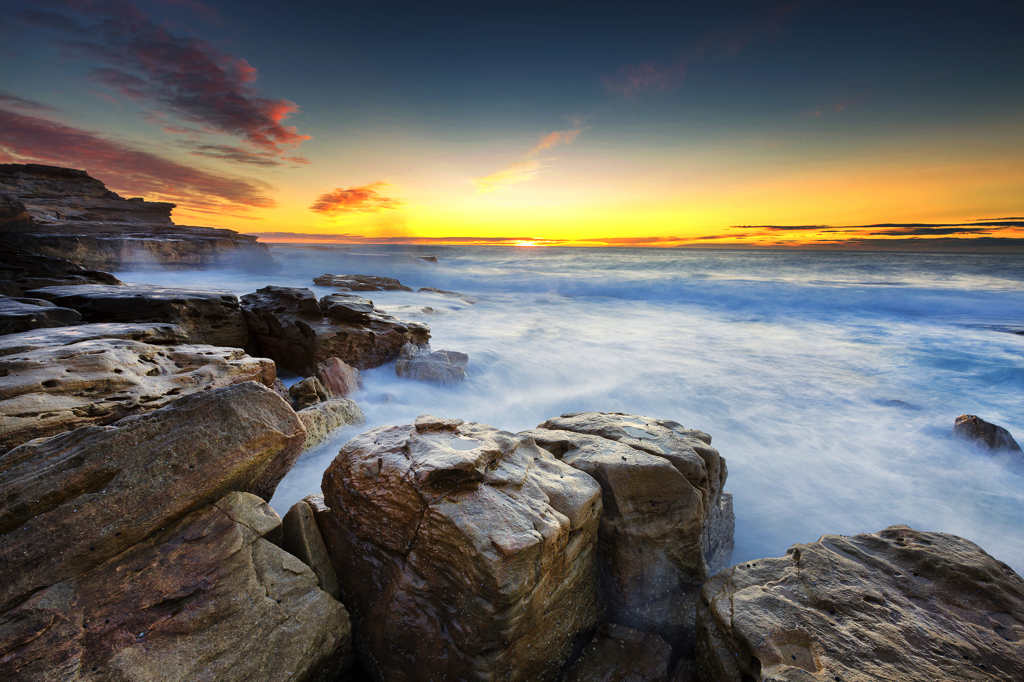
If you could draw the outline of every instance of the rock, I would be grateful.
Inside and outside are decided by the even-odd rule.
[[[0,337],[0,356],[4,356],[46,348],[65,346],[85,341],[100,339],[123,339],[158,345],[177,344],[189,344],[189,337],[178,325],[154,323],[100,323],[32,330]]]
[[[0,164],[0,236],[5,248],[20,248],[46,256],[65,259],[92,268],[119,270],[155,266],[175,268],[215,267],[238,267],[263,271],[275,265],[265,244],[258,243],[256,237],[225,229],[175,225],[170,218],[174,204],[122,198],[83,171],[35,164]]]
[[[18,298],[0,297],[0,335],[19,333],[35,329],[67,326],[78,322],[83,318],[77,311],[64,307],[59,307],[45,300],[24,297]]]
[[[314,278],[314,284],[322,286],[329,286],[344,291],[412,291],[412,289],[401,284],[397,279],[379,276],[365,275],[340,275],[326,274]]]
[[[17,248],[5,246],[3,255],[0,259],[0,295],[21,296],[25,291],[50,286],[89,284],[119,285],[123,283],[109,273],[88,269],[64,259],[45,256]],[[0,206],[3,202],[3,198],[0,194]]]
[[[302,500],[293,505],[284,518],[284,549],[304,562],[316,575],[320,588],[336,599],[340,598],[340,589],[337,575],[328,555],[310,504],[322,507],[322,496],[315,496],[314,501]]]
[[[507,682],[553,680],[571,650],[574,637],[596,623],[600,612],[594,560],[598,520],[601,511],[600,488],[589,476],[562,463],[524,438],[480,424],[423,416],[413,425],[376,428],[348,442],[323,476],[324,507],[312,508],[340,581],[343,600],[357,619],[357,638],[365,662],[379,680],[501,679]]]
[[[674,671],[669,682],[701,682],[697,668],[696,659],[684,658],[677,663]]]
[[[0,613],[20,603],[39,590],[81,574],[118,555],[191,510],[215,501],[232,490],[250,492],[268,500],[303,448],[306,433],[294,411],[272,391],[253,381],[183,397],[158,411],[123,419],[113,426],[85,426],[64,434],[23,444],[0,457],[0,565],[4,566],[5,579],[0,585]]]
[[[1021,448],[1012,436],[1009,431],[1002,427],[984,420],[974,415],[962,415],[956,418],[954,426],[954,434],[964,439],[983,444],[992,450],[1006,450],[1016,452],[1021,452]]]
[[[236,492],[213,504],[206,505],[90,569],[37,592],[0,619],[0,654],[6,678],[35,682],[65,679],[123,680],[330,680],[351,664],[351,627],[345,607],[318,587],[316,576],[302,562],[273,544],[262,531],[270,526],[280,532],[280,519],[268,525],[260,498]]]
[[[477,302],[471,297],[457,292],[431,287],[422,287],[417,290],[417,293],[431,293],[461,299],[471,304]]]
[[[345,398],[359,390],[362,386],[362,379],[358,370],[348,365],[337,358],[328,358],[317,366],[316,376],[323,385],[329,396],[336,398]]]
[[[145,284],[133,284],[120,286],[92,285],[49,287],[33,290],[30,294],[81,312],[83,320],[90,323],[143,322],[171,323],[180,326],[193,342],[235,348],[245,348],[249,340],[247,327],[237,297],[226,291],[206,289],[184,289]]]
[[[396,364],[396,373],[399,377],[423,381],[445,384],[452,384],[465,379],[468,362],[468,354],[453,351],[441,350],[431,352],[429,344],[414,344],[410,343],[403,346]]]
[[[404,343],[425,343],[429,338],[429,327],[423,324],[404,321],[376,310],[371,302],[356,296],[337,294],[327,296],[318,302],[312,290],[269,286],[241,297],[246,320],[262,353],[290,371],[306,376],[313,375],[319,365],[334,357],[358,369],[377,367],[397,357]]]
[[[330,399],[299,410],[297,413],[307,432],[306,449],[311,448],[326,440],[334,430],[347,426],[356,425],[365,423],[365,418],[361,410],[354,401],[347,399]]]
[[[96,339],[0,357],[0,452],[35,438],[52,435],[88,424],[109,424],[129,415],[161,408],[185,395],[253,380],[272,386],[277,372],[271,360],[250,357],[238,349],[201,345],[157,346],[129,340]]]
[[[974,543],[949,534],[917,531],[905,526],[893,526],[877,533],[852,536],[824,535],[815,543],[793,545],[785,557],[756,560],[722,571],[705,584],[698,610],[698,663],[701,679],[737,682],[750,679],[777,680],[890,680],[902,682],[931,682],[935,680],[1022,680],[1024,671],[1024,581],[1006,565],[992,558]]]
[[[308,377],[294,384],[288,389],[288,393],[296,410],[300,410],[320,402],[328,399],[328,395],[322,383],[315,377]]]
[[[621,625],[606,624],[601,626],[585,648],[576,662],[563,678],[563,682],[667,682],[672,649],[666,642],[656,635],[643,633]]]

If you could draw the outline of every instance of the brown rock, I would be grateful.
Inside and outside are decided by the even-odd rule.
[[[606,624],[601,626],[564,678],[562,682],[667,682],[672,649],[666,642],[656,635],[643,633],[621,625]]]
[[[362,378],[358,370],[348,365],[339,359],[333,358],[328,358],[317,366],[316,375],[330,396],[334,398],[345,398],[355,393],[362,385]]]
[[[358,369],[377,367],[396,358],[404,343],[425,343],[429,338],[429,329],[426,325],[404,321],[376,310],[371,302],[356,296],[337,294],[327,296],[318,302],[311,290],[270,286],[241,298],[246,320],[262,353],[290,371],[306,376],[313,375],[319,365],[334,357]]]
[[[0,618],[0,659],[6,679],[45,682],[62,679],[175,681],[200,680],[330,680],[351,663],[351,627],[344,606],[317,587],[316,576],[299,560],[260,536],[264,527],[280,530],[280,520],[267,524],[262,499],[233,492],[229,497],[202,507],[91,569],[33,594],[29,599]]]
[[[0,260],[0,294],[10,296],[22,296],[25,291],[50,286],[89,284],[99,284],[118,285],[123,283],[109,273],[88,269],[64,259],[45,256],[21,249],[5,245]],[[0,194],[0,206],[4,197]]]
[[[35,298],[21,297],[17,298],[5,297],[0,297],[0,335],[13,334],[41,328],[61,327],[77,323],[83,318],[77,311],[64,307],[59,307],[48,301]]]
[[[705,584],[698,610],[698,663],[701,679],[729,682],[748,680],[882,680],[901,682],[1024,680],[1024,581],[1006,565],[992,558],[975,544],[955,536],[894,526],[877,533],[852,536],[825,535],[816,543],[794,545],[785,557],[756,560],[722,571]]]
[[[305,448],[309,449],[328,439],[332,432],[342,427],[356,425],[365,423],[365,418],[361,410],[354,401],[347,399],[330,399],[299,410],[297,413],[307,432],[307,436]]]
[[[401,284],[397,279],[379,276],[363,275],[340,275],[326,274],[313,279],[314,283],[321,286],[329,286],[344,291],[386,291],[390,290],[405,291],[412,291],[412,289]]]
[[[12,607],[39,590],[78,575],[117,555],[195,507],[215,501],[231,490],[250,492],[270,500],[276,487],[302,450],[306,432],[292,409],[271,390],[253,381],[184,397],[159,410],[123,419],[113,426],[85,426],[64,434],[27,443],[0,456],[0,561],[6,577],[0,585],[0,612]]]
[[[227,347],[244,348],[248,342],[248,331],[237,297],[229,292],[209,289],[183,289],[144,284],[121,285],[88,285],[49,287],[33,290],[30,294],[79,311],[86,322],[99,323],[122,322],[156,322],[176,324],[182,328],[193,342]]]
[[[314,517],[311,504],[323,508],[322,495],[317,495],[312,502],[308,498],[293,505],[284,518],[284,549],[303,561],[316,575],[320,588],[336,599],[340,598],[340,589],[338,579]]]
[[[277,372],[271,360],[250,357],[240,350],[201,345],[157,346],[129,340],[96,339],[63,346],[51,347],[0,357],[0,452],[37,437],[48,436],[87,424],[109,424],[127,415],[160,408],[184,395],[253,380],[272,386]]]
[[[441,384],[453,384],[465,379],[468,362],[468,354],[453,351],[441,350],[431,352],[429,344],[414,344],[410,343],[403,346],[396,364],[396,373],[399,377]]]
[[[552,680],[567,657],[574,637],[594,624],[600,613],[594,561],[598,518],[601,508],[599,487],[590,477],[563,464],[529,440],[485,425],[424,416],[413,425],[377,428],[348,441],[325,474],[323,484],[325,508],[312,509],[338,575],[345,603],[356,612],[363,657],[379,680],[477,679],[482,680]]]
[[[974,415],[962,415],[956,418],[954,426],[954,434],[964,439],[983,444],[992,450],[1005,450],[1013,452],[1021,452],[1021,448],[1011,435],[1009,431],[1000,426],[986,421]]]
[[[328,395],[322,383],[315,377],[308,377],[294,384],[288,389],[288,393],[296,410],[300,410],[320,402],[328,399]]]
[[[189,338],[178,325],[154,323],[108,323],[106,324],[90,324],[34,330],[0,337],[0,356],[24,353],[43,348],[66,346],[83,341],[102,339],[123,339],[158,345],[177,344],[189,344]]]

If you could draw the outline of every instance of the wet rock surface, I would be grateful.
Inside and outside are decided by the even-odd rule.
[[[314,283],[321,286],[329,286],[344,291],[413,291],[410,287],[402,285],[399,280],[389,277],[366,275],[341,275],[325,274],[314,278]]]
[[[74,310],[64,307],[60,307],[46,300],[27,297],[0,297],[0,335],[4,335],[29,331],[34,329],[60,327],[78,323],[82,318],[81,314]]]
[[[125,418],[112,426],[85,426],[63,434],[26,443],[0,456],[0,561],[6,577],[0,585],[0,612],[17,605],[40,590],[83,573],[124,551],[191,510],[217,500],[230,491],[245,491],[268,500],[302,449],[306,434],[297,416],[281,398],[260,384],[248,382],[180,398],[166,407],[147,414]]]
[[[442,384],[453,384],[465,379],[469,358],[467,354],[454,351],[441,350],[431,351],[429,344],[410,344],[403,345],[396,363],[396,375],[403,378]]]
[[[93,284],[117,285],[123,283],[109,273],[88,269],[64,259],[45,256],[5,245],[0,260],[0,294],[10,296],[21,296],[28,290],[50,286]]]
[[[252,380],[271,387],[277,377],[273,361],[250,357],[240,350],[202,345],[157,346],[125,339],[94,339],[61,346],[53,346],[0,357],[0,452],[35,438],[52,435],[88,424],[108,424],[128,415],[158,409],[186,395]]]
[[[429,338],[429,327],[423,324],[404,321],[375,309],[372,302],[357,296],[340,294],[329,295],[320,300],[308,289],[269,286],[242,297],[242,304],[247,322],[261,353],[275,360],[281,367],[305,376],[312,376],[321,364],[334,357],[359,370],[376,367],[396,358],[404,343],[425,343]]]
[[[98,323],[34,330],[0,337],[0,356],[4,356],[52,347],[66,346],[84,341],[100,339],[123,339],[158,345],[189,344],[189,337],[178,325],[154,323]]]
[[[376,428],[349,441],[323,476],[324,505],[312,509],[341,583],[342,600],[354,611],[363,658],[378,680],[476,679],[553,680],[568,655],[574,636],[592,626],[599,617],[599,598],[594,560],[598,520],[601,510],[600,489],[593,479],[554,458],[529,440],[485,425],[423,416],[413,425]]]
[[[234,492],[193,512],[86,571],[34,593],[27,601],[0,617],[0,654],[7,679],[45,682],[66,678],[66,672],[74,670],[74,680],[331,680],[351,661],[351,626],[344,606],[319,588],[315,574],[299,560],[267,539],[282,528],[278,516],[256,496]]]
[[[658,636],[637,631],[622,625],[607,624],[602,625],[564,677],[562,682],[667,682],[672,648]]]
[[[50,287],[34,290],[30,294],[81,312],[83,321],[93,323],[168,323],[180,326],[188,335],[192,342],[244,349],[249,341],[247,326],[237,297],[229,292],[216,290],[172,288],[146,284],[132,284],[120,286],[92,285]]]
[[[288,394],[296,410],[300,410],[328,399],[328,394],[322,383],[315,377],[308,377],[289,387]]]
[[[356,403],[348,399],[329,399],[300,410],[297,413],[307,432],[306,449],[311,448],[327,440],[336,429],[365,423],[365,417]]]
[[[1015,452],[1021,452],[1021,448],[1007,429],[998,425],[988,422],[974,415],[962,415],[956,418],[953,431],[958,437],[981,444],[992,450],[997,451],[1001,450]]]
[[[340,598],[340,587],[336,573],[317,525],[312,506],[323,507],[322,496],[314,496],[293,505],[284,518],[284,549],[304,562],[316,574],[319,587],[336,599]]]
[[[785,557],[762,559],[734,566],[716,575],[704,586],[698,612],[698,663],[702,679],[741,682],[745,680],[897,680],[901,682],[1024,680],[1024,581],[1006,565],[992,558],[975,544],[953,535],[917,531],[905,526],[893,526],[877,533],[846,536],[826,535],[814,543],[793,545]]]
[[[329,395],[334,398],[345,398],[355,393],[362,385],[362,379],[358,370],[348,365],[337,358],[328,358],[317,366],[316,375]]]

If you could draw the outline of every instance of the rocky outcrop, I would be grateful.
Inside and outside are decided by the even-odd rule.
[[[323,475],[324,507],[312,509],[341,583],[342,600],[356,613],[357,637],[365,661],[379,680],[500,679],[508,682],[553,680],[569,653],[574,637],[593,625],[599,617],[599,598],[594,561],[598,520],[601,511],[600,490],[592,478],[558,461],[530,440],[480,424],[422,416],[412,425],[376,428],[349,441]]]
[[[956,418],[953,431],[960,438],[981,444],[992,450],[1002,450],[1014,452],[1022,452],[1021,448],[1012,436],[1009,431],[1000,426],[986,421],[974,415],[962,415]]]
[[[336,573],[317,525],[312,506],[323,508],[322,496],[312,496],[293,505],[284,518],[284,549],[304,562],[316,575],[320,588],[335,598],[340,598],[340,587]]]
[[[306,449],[311,448],[327,440],[331,433],[337,429],[365,423],[365,418],[361,410],[354,401],[346,399],[330,399],[299,410],[297,413],[307,432]]]
[[[245,318],[261,353],[275,360],[281,367],[305,376],[312,376],[319,365],[334,357],[358,369],[377,367],[396,358],[404,343],[426,343],[429,338],[429,326],[401,320],[375,309],[372,302],[354,295],[332,294],[318,301],[311,290],[270,286],[241,297]]]
[[[417,293],[432,293],[453,298],[457,298],[472,304],[476,302],[472,297],[457,292],[431,287],[422,287],[417,289]]]
[[[315,377],[308,377],[289,387],[288,394],[296,410],[300,410],[328,399],[326,390],[321,382]]]
[[[84,171],[33,164],[0,164],[0,239],[6,247],[17,247],[47,256],[66,259],[90,268],[109,269],[126,269],[142,267],[236,267],[265,270],[274,264],[266,245],[257,242],[255,237],[224,229],[175,225],[170,218],[175,204],[148,202],[140,198],[123,199]]]
[[[38,591],[0,619],[0,655],[6,679],[44,682],[69,678],[88,680],[332,680],[351,660],[351,627],[345,607],[318,587],[317,578],[307,566],[272,541],[281,528],[280,519],[260,498],[236,491],[193,512],[91,568]]]
[[[39,329],[0,337],[0,356],[4,356],[46,348],[58,347],[96,339],[123,339],[158,345],[179,344],[187,344],[189,340],[188,336],[178,325],[153,323],[97,323],[55,328]]]
[[[0,584],[0,613],[19,604],[42,590],[85,573],[128,549],[195,508],[215,501],[231,490],[249,492],[268,500],[302,449],[306,434],[297,416],[281,398],[260,384],[249,382],[180,398],[166,407],[147,414],[125,418],[112,426],[85,426],[64,434],[23,444],[0,457],[0,565],[5,566],[5,578]]]
[[[98,284],[117,285],[123,283],[109,273],[88,269],[64,259],[45,256],[20,249],[4,245],[3,254],[0,258],[0,295],[21,296],[26,291],[43,287],[86,284]]]
[[[607,624],[601,626],[563,678],[563,682],[667,682],[672,649],[665,641],[658,636],[637,631],[622,625]]]
[[[36,298],[21,297],[17,298],[9,297],[0,297],[0,335],[18,333],[41,328],[49,328],[65,326],[79,322],[83,317],[76,311],[65,307],[60,307],[48,301]]]
[[[96,339],[63,346],[56,346],[0,357],[0,452],[35,438],[48,436],[89,424],[109,424],[128,415],[161,408],[185,395],[253,380],[272,387],[277,372],[271,360],[250,357],[240,350],[201,345],[159,346],[124,339]]]
[[[727,561],[732,549],[733,517],[731,495],[721,492],[727,475],[724,460],[710,444],[710,436],[669,421],[619,413],[571,413],[545,422],[536,429],[522,433],[569,465],[594,477],[601,485],[604,511],[600,524],[600,565],[610,621],[657,634],[686,651],[693,649],[696,600],[701,584]]]
[[[358,370],[348,365],[337,358],[328,358],[317,366],[315,377],[320,380],[329,396],[336,398],[345,398],[353,394],[362,387],[362,379]]]
[[[248,331],[238,298],[229,292],[217,290],[172,288],[146,284],[134,284],[119,286],[95,285],[48,287],[32,291],[31,295],[80,312],[83,320],[92,323],[143,322],[176,324],[182,328],[193,342],[244,349],[249,341]]]
[[[453,384],[465,379],[468,362],[468,354],[444,350],[431,351],[429,344],[414,344],[410,343],[403,346],[396,363],[396,373],[399,377],[416,380],[444,384]]]
[[[367,275],[341,275],[325,274],[314,278],[314,285],[327,286],[343,291],[356,291],[360,292],[375,291],[413,291],[410,287],[402,285],[399,280],[387,277]]]
[[[698,663],[702,679],[735,682],[747,680],[897,680],[901,682],[931,682],[935,680],[1022,680],[1024,671],[1024,581],[1006,565],[992,558],[976,545],[953,535],[917,531],[905,526],[893,526],[881,532],[847,537],[827,534],[815,543],[793,545],[785,557],[756,560],[724,570],[705,583],[698,611]]]

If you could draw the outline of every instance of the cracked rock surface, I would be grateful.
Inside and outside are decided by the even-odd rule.
[[[794,545],[784,557],[754,560],[722,571],[705,584],[698,607],[698,663],[701,679],[725,682],[818,680],[916,682],[951,680],[966,682],[1018,681],[1024,679],[1024,579],[967,540],[948,534],[918,531],[905,526],[893,526],[879,532],[852,536],[824,535],[818,542]]]
[[[325,473],[323,506],[311,505],[341,584],[343,599],[357,619],[357,641],[365,662],[379,680],[391,682],[450,679],[519,681],[553,680],[570,652],[574,636],[596,624],[601,612],[595,565],[596,536],[601,509],[600,488],[591,477],[559,461],[529,439],[476,423],[422,416],[411,425],[376,428],[349,441]]]

